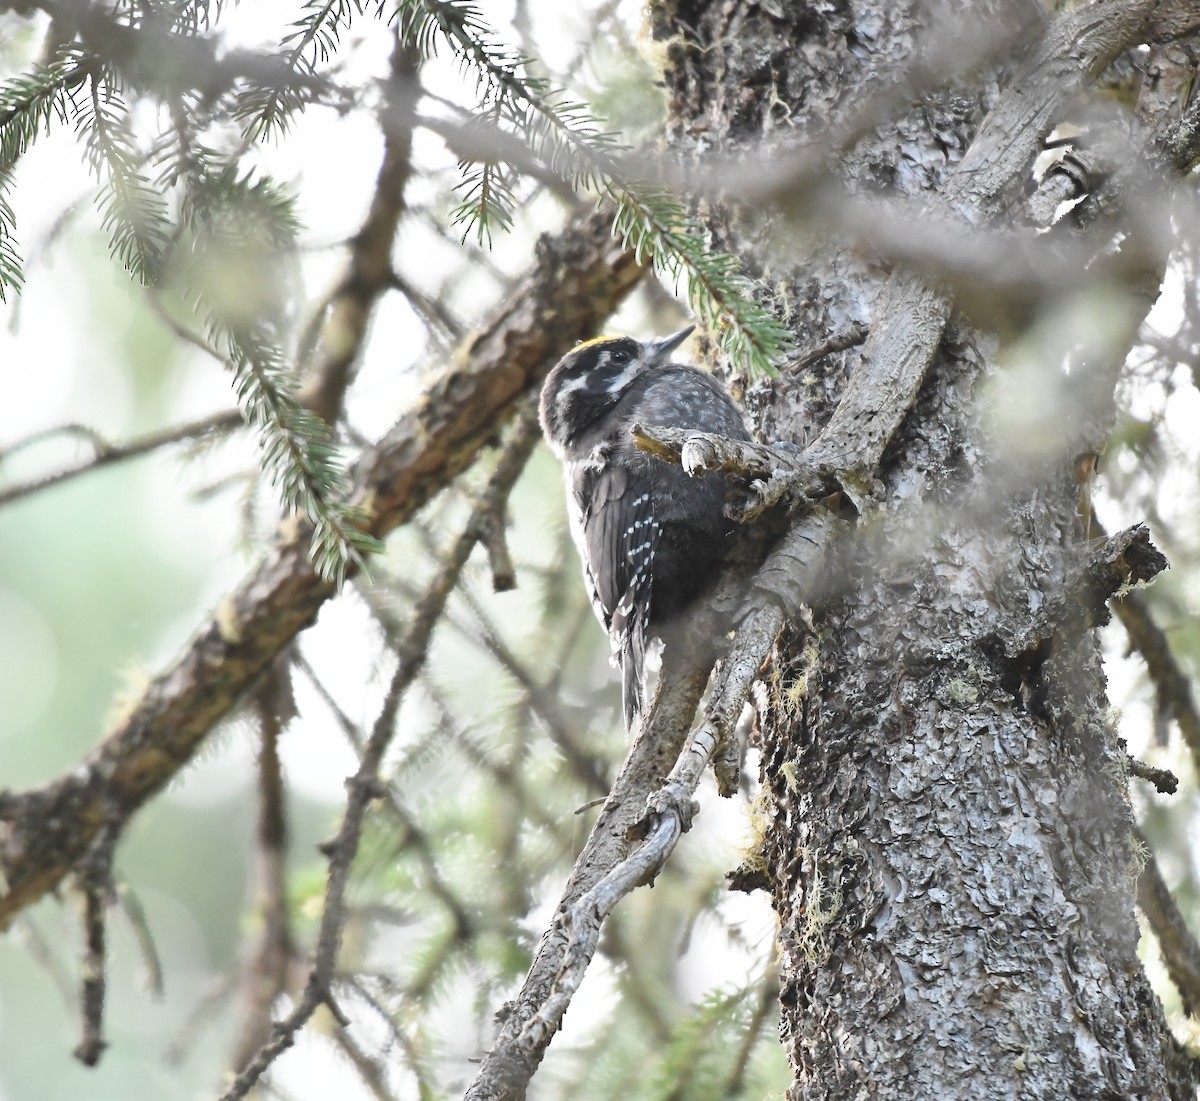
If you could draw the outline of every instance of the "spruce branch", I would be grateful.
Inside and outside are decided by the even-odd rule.
[[[43,126],[48,128],[53,117],[66,121],[66,92],[81,83],[88,71],[78,50],[64,49],[53,63],[35,68],[29,73],[18,75],[0,84],[0,166],[9,170],[32,143]]]
[[[101,186],[97,202],[102,218],[103,227],[110,237],[110,252],[142,285],[153,285],[161,279],[172,234],[172,228],[165,201],[141,170],[145,158],[137,148],[128,119],[128,110],[121,96],[115,71],[107,67],[91,74],[90,93],[76,108],[74,117],[77,130],[84,136],[87,160]]]
[[[84,79],[86,72],[76,51],[63,51],[56,61],[0,83],[0,302],[6,301],[6,288],[19,290],[22,283],[22,262],[17,248],[16,215],[7,199],[14,167],[43,129],[48,129],[54,116],[66,121],[66,92]]]
[[[610,180],[605,183],[605,192],[618,208],[613,226],[628,246],[650,260],[656,272],[668,274],[676,280],[687,276],[689,299],[704,326],[718,334],[723,351],[735,362],[745,362],[755,374],[776,374],[776,364],[786,356],[792,341],[787,328],[753,297],[750,282],[741,274],[739,261],[729,254],[710,251],[704,244],[700,227],[666,189],[648,187],[640,191]]]
[[[710,250],[703,230],[674,195],[659,185],[626,179],[619,156],[628,151],[585,104],[575,102],[545,79],[528,73],[528,58],[500,42],[476,5],[466,0],[403,0],[397,11],[400,35],[427,56],[434,56],[443,42],[458,60],[465,75],[473,75],[482,113],[506,138],[515,131],[537,159],[576,188],[588,191],[615,204],[614,231],[657,271],[687,281],[687,295],[703,324],[715,332],[726,355],[757,373],[771,373],[786,354],[792,340],[786,328],[754,296],[736,258]],[[508,178],[516,166],[500,158],[462,162],[467,199],[455,209],[455,222],[465,225],[464,239],[474,230],[480,243],[490,240],[493,226],[507,229],[515,204]]]
[[[208,332],[210,342],[224,347],[235,378],[235,390],[244,418],[260,432],[259,442],[267,472],[279,488],[285,507],[304,514],[314,526],[309,555],[320,576],[341,586],[349,566],[362,567],[367,556],[381,549],[380,542],[363,529],[364,517],[345,502],[345,472],[324,420],[297,402],[295,380],[276,344],[264,330],[252,327],[231,325],[212,315]]]
[[[462,200],[451,212],[451,224],[463,227],[461,243],[474,233],[477,244],[490,250],[493,244],[493,226],[501,232],[508,232],[512,227],[516,202],[511,171],[506,165],[491,163],[476,164],[461,159],[458,166],[464,177],[455,189],[463,194]]]
[[[5,167],[0,167],[0,302],[7,302],[5,287],[20,291],[23,282],[22,263],[16,244],[16,216],[6,196],[11,180],[11,171]]]
[[[292,196],[274,181],[239,172],[236,163],[220,163],[205,157],[206,172],[188,180],[181,208],[183,221],[193,239],[190,291],[205,322],[207,343],[219,350],[232,371],[239,408],[246,422],[257,430],[266,473],[279,488],[284,508],[305,514],[314,527],[309,554],[321,577],[341,583],[349,566],[362,567],[366,557],[380,547],[378,541],[363,530],[362,517],[346,503],[346,475],[326,421],[298,401],[298,380],[275,334],[279,306],[271,297],[275,282],[267,273],[294,250],[298,225]],[[229,272],[239,273],[237,294],[229,292]]]
[[[114,799],[128,818],[171,780],[284,646],[308,625],[335,589],[316,575],[298,543],[277,539],[271,551],[227,598],[222,616],[207,618],[176,660],[148,685],[142,697],[89,756],[42,789],[0,796],[0,867],[3,871],[0,927],[59,883],[87,850]],[[355,474],[356,493],[372,497],[372,531],[381,537],[411,519],[416,509],[471,464],[513,410],[519,394],[539,384],[563,350],[589,333],[622,302],[644,271],[614,245],[602,220],[593,215],[576,221],[558,237],[544,237],[535,266],[482,331],[416,398],[391,431],[359,461]]]
[[[286,73],[309,79],[294,81],[277,80],[251,85],[239,99],[235,114],[244,123],[244,133],[248,140],[255,141],[281,136],[288,130],[292,116],[306,104],[320,86],[318,66],[329,61],[337,51],[342,32],[348,28],[354,16],[363,14],[363,0],[305,0],[302,15],[294,21],[280,43],[279,52]]]

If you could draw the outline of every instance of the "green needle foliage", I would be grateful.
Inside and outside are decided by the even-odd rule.
[[[16,215],[7,198],[15,165],[43,130],[48,130],[54,117],[65,123],[67,116],[66,90],[79,84],[86,76],[77,52],[64,50],[52,64],[34,67],[29,73],[19,75],[0,84],[0,301],[7,301],[8,290],[19,290],[22,278],[21,261],[16,242]]]
[[[142,171],[146,159],[136,146],[116,74],[109,66],[91,74],[85,94],[70,99],[79,101],[74,114],[75,128],[84,138],[88,162],[102,187],[97,202],[114,258],[145,286],[160,282],[172,233],[166,202]]]
[[[345,504],[345,469],[326,423],[297,402],[298,382],[281,337],[282,302],[277,301],[278,264],[295,251],[297,226],[291,196],[271,181],[238,171],[239,149],[225,154],[202,142],[202,135],[220,121],[221,107],[200,95],[180,94],[176,88],[149,89],[152,98],[168,106],[172,125],[145,151],[137,145],[127,96],[144,94],[145,69],[128,73],[74,45],[61,49],[55,61],[9,80],[0,89],[0,299],[21,285],[21,264],[16,242],[16,216],[5,194],[19,161],[38,136],[57,122],[71,124],[83,143],[86,160],[98,184],[97,205],[113,256],[144,286],[172,282],[192,304],[210,344],[225,356],[243,416],[258,431],[265,472],[278,488],[285,508],[305,514],[314,527],[310,555],[321,575],[340,583],[348,568],[379,548],[376,540],[361,530],[362,517]],[[208,28],[212,5],[175,4],[169,15],[181,38]],[[297,103],[286,98],[296,87],[283,80],[277,84],[281,107],[264,118],[277,120]]]
[[[613,229],[657,270],[679,280],[686,276],[689,299],[704,324],[715,331],[727,356],[756,373],[772,373],[791,345],[787,328],[756,301],[735,257],[709,250],[701,229],[678,198],[659,185],[627,178],[620,155],[628,151],[588,108],[529,71],[530,59],[500,43],[475,3],[465,0],[401,0],[397,14],[401,35],[425,56],[436,56],[440,43],[450,50],[466,77],[473,78],[480,103],[477,112],[504,137],[517,136],[533,158],[576,187],[613,202],[617,210]],[[464,237],[474,231],[481,244],[490,243],[494,229],[505,230],[511,225],[515,204],[512,182],[519,167],[505,163],[502,155],[494,159],[463,159],[463,200],[454,211],[455,222],[464,226]],[[506,144],[496,140],[498,152]]]
[[[253,141],[282,137],[287,132],[292,116],[314,99],[322,85],[320,66],[329,62],[337,52],[342,34],[349,26],[354,16],[363,14],[364,4],[359,0],[308,0],[303,6],[303,14],[291,24],[291,28],[281,41],[279,51],[287,71],[301,78],[298,82],[284,82],[276,78],[270,82],[250,83],[237,100],[234,113],[243,124],[246,137]]]
[[[340,584],[350,563],[362,564],[366,556],[380,549],[377,540],[360,529],[363,517],[343,503],[345,474],[338,449],[330,441],[330,429],[320,417],[298,404],[296,376],[274,331],[283,327],[284,302],[277,301],[278,264],[295,250],[298,225],[291,196],[271,180],[244,174],[202,146],[189,152],[190,167],[182,213],[192,239],[186,270],[195,306],[204,319],[208,343],[222,351],[233,372],[238,404],[249,423],[258,429],[265,468],[289,507],[306,515],[314,526],[310,555],[323,574]]]
[[[22,284],[21,258],[16,248],[15,237],[10,227],[15,226],[15,215],[5,193],[10,185],[11,169],[0,169],[0,302],[7,301],[5,288],[10,287],[19,290]]]

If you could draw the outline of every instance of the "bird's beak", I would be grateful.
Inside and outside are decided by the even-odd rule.
[[[669,361],[670,354],[687,339],[695,329],[695,325],[691,325],[659,342],[646,345],[643,354],[643,362],[650,366],[658,366]]]

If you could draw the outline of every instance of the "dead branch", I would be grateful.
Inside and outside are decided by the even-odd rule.
[[[1163,878],[1153,851],[1144,837],[1139,832],[1138,836],[1146,862],[1138,877],[1138,904],[1154,932],[1170,977],[1179,992],[1184,1011],[1194,1018],[1200,1006],[1200,945],[1189,928],[1168,886]]]
[[[1160,794],[1175,794],[1178,789],[1178,779],[1171,770],[1149,766],[1131,755],[1127,755],[1128,764],[1131,775],[1151,783]]]
[[[406,208],[404,192],[411,170],[413,108],[417,92],[418,58],[414,50],[396,38],[390,60],[390,77],[385,87],[386,101],[381,118],[384,135],[384,152],[368,212],[351,245],[346,271],[326,306],[315,358],[298,400],[331,424],[337,420],[367,335],[367,329],[378,300],[393,286],[391,254],[396,232]]]
[[[273,1006],[285,990],[294,955],[286,884],[288,831],[284,780],[278,742],[295,709],[286,657],[282,654],[255,689],[253,704],[259,734],[258,780],[258,817],[255,840],[257,937],[245,966],[239,969],[242,1005],[234,1052],[229,1063],[236,1074],[271,1036]]]
[[[82,976],[80,999],[82,1038],[72,1054],[86,1066],[93,1067],[98,1063],[107,1045],[104,1035],[104,1013],[107,985],[107,912],[114,897],[112,878],[113,855],[119,834],[115,821],[108,821],[99,832],[79,868],[78,880],[83,902],[84,953],[81,966]]]
[[[557,914],[562,914],[624,860],[633,847],[631,832],[644,815],[647,800],[668,776],[678,757],[689,723],[708,678],[712,660],[695,656],[708,650],[694,643],[691,649],[686,646],[665,651],[663,669],[651,708],[568,880]],[[468,1099],[520,1097],[543,1057],[545,1043],[529,1051],[518,1043],[522,1032],[552,994],[568,941],[568,933],[557,918],[544,932],[535,960],[517,997],[506,1007],[503,1027],[466,1095]]]
[[[446,883],[434,855],[433,848],[426,835],[404,805],[394,784],[388,784],[381,798],[381,805],[403,831],[403,836],[398,845],[399,850],[414,853],[425,877],[427,892],[441,903],[449,916],[457,937],[466,938],[473,934],[472,922],[461,902]],[[336,703],[321,680],[305,659],[299,658],[296,663],[303,670],[357,753],[361,757],[366,739],[359,729]],[[399,639],[400,632],[396,632],[390,639]]]
[[[1148,528],[1139,524],[1092,544],[1069,568],[1056,593],[1033,618],[1027,633],[1018,638],[1006,639],[1004,643],[1006,655],[1015,657],[1032,650],[1056,634],[1079,631],[1107,623],[1109,618],[1108,600],[1115,595],[1136,585],[1146,583],[1167,567],[1167,559],[1151,544]]]
[[[1127,632],[1132,646],[1142,657],[1155,688],[1160,707],[1175,719],[1194,763],[1200,766],[1200,717],[1190,677],[1180,665],[1162,628],[1156,623],[1143,595],[1137,592],[1128,592],[1112,602],[1112,607]]]
[[[676,462],[692,477],[719,471],[749,479],[746,499],[726,504],[726,514],[740,523],[751,523],[768,508],[785,500],[798,504],[817,501],[841,490],[836,473],[829,466],[813,464],[803,457],[799,449],[787,444],[768,444],[736,440],[715,434],[674,427],[634,423],[629,431],[638,449],[665,461]]]
[[[804,519],[781,542],[759,571],[754,603],[739,628],[700,723],[684,743],[683,738],[713,661],[710,647],[666,649],[663,672],[647,718],[582,853],[577,860],[555,918],[543,936],[539,952],[521,990],[465,1098],[520,1098],[541,1060],[595,952],[603,920],[623,896],[658,874],[694,815],[692,797],[717,745],[733,730],[754,679],[783,622],[787,605],[765,597],[776,592],[779,573],[786,572],[792,579],[786,594],[815,587],[824,570],[825,555],[842,527],[831,514],[820,509]],[[715,594],[710,609],[694,616],[695,637],[711,636],[715,623],[724,619],[723,594]]]

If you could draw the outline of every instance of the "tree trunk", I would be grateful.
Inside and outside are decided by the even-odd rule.
[[[885,280],[884,265],[852,237],[854,217],[837,208],[811,164],[823,161],[848,195],[952,202],[949,213],[995,224],[1023,218],[1021,190],[1072,80],[1099,73],[1146,26],[1114,28],[1137,5],[1099,4],[1098,23],[1070,26],[1070,62],[1031,69],[1056,41],[1037,4],[979,3],[963,28],[940,5],[868,0],[827,4],[702,0],[655,6],[655,35],[666,43],[671,145],[682,162],[729,165],[703,216],[794,329],[801,354],[865,323],[872,331],[866,349],[835,350],[773,380],[744,380],[745,402],[762,439],[810,442],[827,425],[854,372],[917,344],[905,325],[934,324],[933,355],[916,400],[874,464],[857,463],[865,481],[852,503],[858,522],[827,592],[814,596],[812,631],[795,615],[776,644],[757,709],[765,803],[762,865],[780,922],[782,1029],[797,1098],[1191,1097],[1171,1072],[1173,1041],[1138,959],[1134,899],[1138,867],[1123,748],[1109,719],[1095,621],[1106,614],[1096,580],[1116,551],[1089,541],[1072,464],[1104,438],[1121,349],[1093,350],[1069,377],[1043,343],[1036,367],[1014,370],[1019,333],[1053,334],[1062,317],[1023,307],[1003,343],[973,328],[919,277]],[[1021,172],[1003,194],[988,194],[977,170],[955,175],[969,150],[1018,77],[1036,100],[1037,78],[1062,85],[1040,88],[1047,109],[1008,128],[1027,147]],[[1132,293],[1115,310],[1126,347],[1148,304],[1144,293]],[[888,391],[858,401],[868,420],[889,407]],[[930,307],[924,320],[899,311],[907,296]],[[1039,47],[1020,55],[1003,47],[1007,36]],[[921,75],[961,63],[962,79]],[[756,204],[767,193],[780,204],[768,218]],[[961,221],[961,250],[975,247]],[[828,226],[839,243],[813,239]]]

